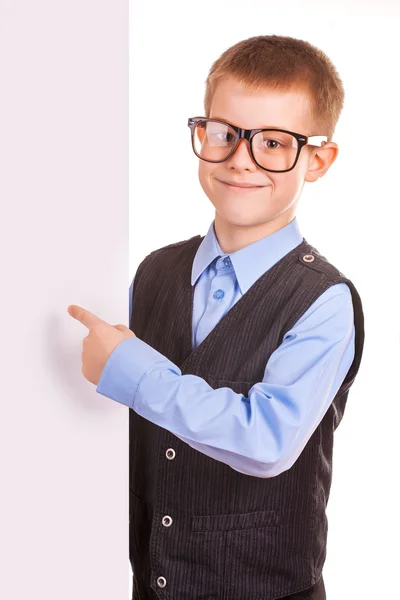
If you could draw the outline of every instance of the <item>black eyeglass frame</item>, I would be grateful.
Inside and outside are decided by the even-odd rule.
[[[192,149],[197,157],[207,162],[218,163],[223,162],[231,156],[237,148],[239,141],[243,138],[248,141],[251,155],[255,163],[264,170],[271,172],[283,173],[292,170],[296,165],[302,148],[307,145],[313,145],[319,147],[323,147],[321,142],[327,142],[327,136],[306,136],[292,131],[275,128],[249,129],[243,129],[219,119],[215,119],[204,117],[193,117],[188,119],[188,125],[191,131],[191,135]],[[264,131],[277,131],[293,135],[298,140],[298,147],[295,160],[291,168],[284,170],[277,170],[267,169],[258,163],[254,155],[252,147],[252,140],[255,135]],[[194,135],[196,124],[201,121],[208,121],[220,123],[231,127],[236,133],[236,140],[229,154],[223,160],[208,160],[198,155],[195,149],[194,140]]]

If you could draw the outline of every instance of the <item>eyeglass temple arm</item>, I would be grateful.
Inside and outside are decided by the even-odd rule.
[[[328,139],[327,136],[311,136],[307,138],[307,141],[306,145],[313,145],[322,147],[326,144]]]

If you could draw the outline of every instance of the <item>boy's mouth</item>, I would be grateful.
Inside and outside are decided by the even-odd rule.
[[[217,179],[217,181],[218,181],[224,185],[229,189],[233,191],[235,190],[243,192],[260,189],[261,188],[266,186],[262,185],[258,185],[249,183],[241,182],[229,181],[225,181]]]

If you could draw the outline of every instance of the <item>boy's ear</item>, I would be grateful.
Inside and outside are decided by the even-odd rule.
[[[338,153],[338,145],[334,142],[327,142],[323,147],[314,148],[310,154],[310,157],[306,174],[304,179],[308,182],[314,182],[325,174],[337,157]]]

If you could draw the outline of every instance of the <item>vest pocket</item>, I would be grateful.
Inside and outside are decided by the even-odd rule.
[[[130,489],[129,496],[129,549],[131,561],[139,557],[143,559],[144,549],[147,549],[147,541],[150,536],[151,526],[150,520],[147,512],[145,503],[134,493]]]
[[[196,532],[208,532],[229,531],[250,529],[254,528],[269,527],[278,525],[280,518],[280,512],[277,508],[276,510],[258,511],[247,513],[241,513],[225,515],[195,515],[192,519],[192,530]]]

